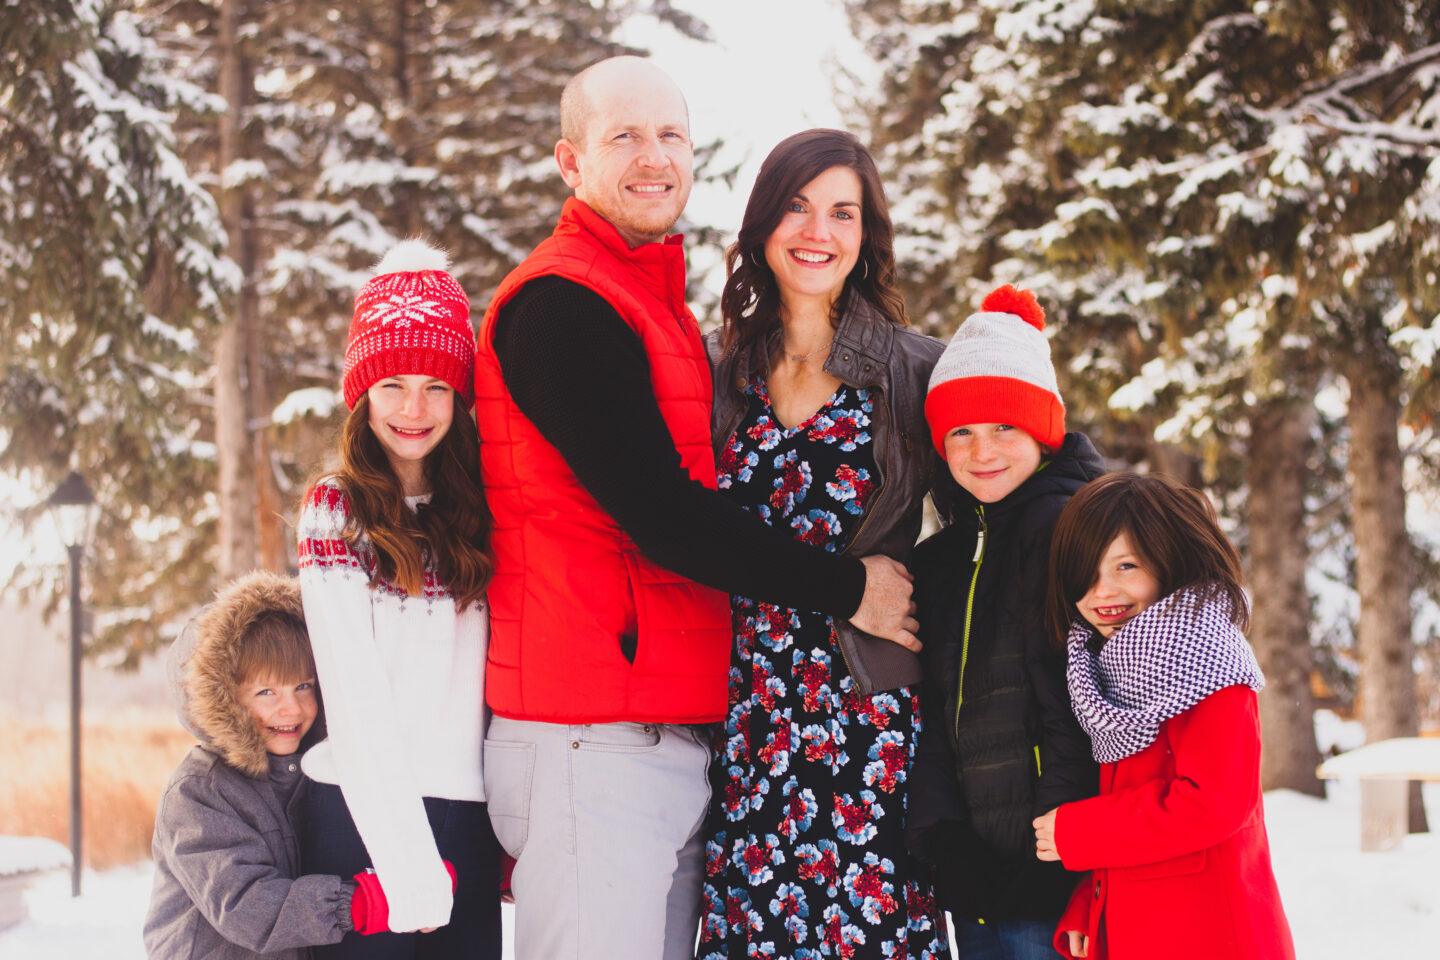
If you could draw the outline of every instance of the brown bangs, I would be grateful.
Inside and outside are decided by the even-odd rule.
[[[1096,580],[1100,562],[1112,541],[1123,533],[1138,556],[1159,583],[1162,597],[1186,587],[1197,587],[1205,599],[1226,602],[1232,620],[1242,631],[1249,628],[1248,606],[1238,553],[1220,528],[1215,512],[1206,495],[1167,476],[1115,473],[1093,480],[1080,489],[1061,512],[1052,539],[1047,588],[1046,619],[1054,641],[1063,644],[1076,614],[1076,605]]]
[[[242,638],[236,660],[234,680],[238,684],[259,681],[272,681],[279,684],[297,684],[315,677],[316,669],[304,621],[285,613],[272,612],[261,616],[249,625]]]

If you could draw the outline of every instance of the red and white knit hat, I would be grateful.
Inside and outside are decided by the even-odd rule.
[[[1044,311],[1032,292],[1005,285],[989,293],[982,302],[980,311],[967,318],[950,341],[931,375],[924,410],[936,449],[944,456],[944,437],[955,427],[976,423],[1005,423],[1023,430],[1045,447],[1054,451],[1062,445],[1065,432],[1065,413],[1044,328]]]
[[[474,333],[470,323],[468,299],[457,281],[447,272],[448,259],[444,252],[419,239],[407,239],[391,248],[374,268],[374,276],[362,286],[356,297],[344,358],[343,391],[346,406],[351,409],[371,385],[386,377],[417,374],[438,378],[453,387],[469,404],[473,395]]]

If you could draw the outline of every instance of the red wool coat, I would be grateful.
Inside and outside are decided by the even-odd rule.
[[[1140,753],[1100,767],[1100,796],[1060,806],[1055,825],[1056,847],[1067,869],[1091,871],[1077,887],[1057,927],[1055,945],[1063,957],[1071,957],[1066,931],[1079,929],[1090,936],[1090,960],[1129,960],[1221,958],[1228,960],[1294,960],[1294,947],[1272,870],[1259,781],[1260,735],[1256,693],[1247,686],[1231,686],[1216,692],[1182,714],[1162,723],[1156,740]]]

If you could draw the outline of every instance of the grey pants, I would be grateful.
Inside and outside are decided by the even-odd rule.
[[[516,902],[515,955],[520,960],[688,960],[694,956],[703,870],[703,830],[709,799],[709,745],[704,734],[691,727],[632,723],[569,725],[513,720],[496,716],[486,732],[484,764],[487,803],[494,830],[502,846],[518,860],[511,880]]]

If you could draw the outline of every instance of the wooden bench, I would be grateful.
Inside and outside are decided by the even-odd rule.
[[[1368,852],[1389,850],[1398,845],[1408,832],[1409,816],[1409,782],[1414,781],[1440,782],[1440,738],[1421,738],[1415,737],[1379,741],[1328,759],[1317,770],[1317,777],[1328,780],[1359,780],[1361,788],[1361,851]]]

